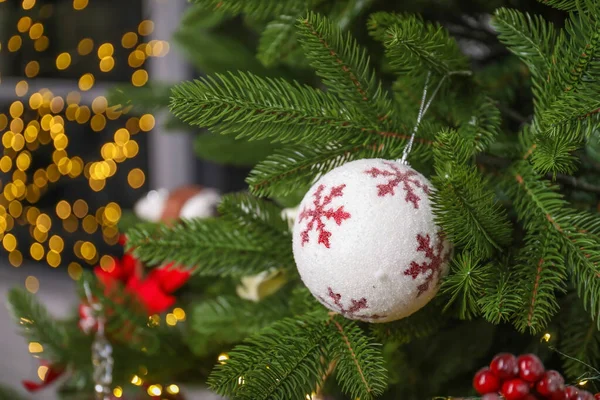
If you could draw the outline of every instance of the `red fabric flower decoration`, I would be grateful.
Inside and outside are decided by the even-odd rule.
[[[49,367],[42,381],[38,382],[27,380],[22,381],[23,386],[30,392],[35,392],[48,386],[60,377],[64,372],[64,368],[60,366],[52,365],[45,361],[40,361],[41,366]]]

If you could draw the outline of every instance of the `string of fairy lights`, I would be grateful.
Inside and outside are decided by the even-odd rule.
[[[66,200],[60,200],[51,213],[35,206],[53,184],[61,180],[85,177],[91,190],[98,193],[105,188],[107,180],[114,176],[122,163],[138,154],[140,148],[134,135],[152,130],[156,122],[152,114],[125,118],[130,109],[108,104],[106,97],[99,95],[85,105],[81,95],[95,87],[97,77],[112,71],[117,63],[126,63],[132,70],[130,80],[133,86],[142,87],[149,81],[149,75],[144,66],[150,57],[163,57],[170,52],[169,42],[161,40],[146,40],[155,28],[152,20],[143,20],[137,25],[137,29],[122,33],[119,43],[96,43],[92,38],[82,37],[75,49],[60,52],[52,57],[56,71],[63,71],[86,56],[97,60],[97,70],[83,73],[77,80],[77,89],[62,97],[49,89],[30,90],[42,66],[38,60],[26,60],[21,76],[14,86],[15,100],[11,103],[7,114],[0,113],[0,132],[3,151],[0,157],[0,171],[9,177],[5,182],[0,181],[0,239],[10,262],[15,267],[21,266],[25,254],[38,261],[43,261],[55,268],[63,264],[61,255],[66,251],[65,240],[52,229],[62,225],[63,231],[91,234],[101,231],[103,239],[107,244],[116,244],[119,233],[117,227],[122,211],[118,204],[111,202],[94,210],[82,198],[70,203]],[[25,14],[17,22],[5,43],[0,43],[0,52],[17,53],[30,41],[35,51],[46,59],[51,40],[45,33],[45,21],[54,14],[53,4],[36,4],[36,0],[22,0],[21,6]],[[86,160],[69,154],[69,128],[70,124],[87,125],[92,132],[113,135],[102,146],[96,160]],[[97,247],[91,240],[78,240],[71,250],[81,262],[71,262],[67,267],[68,274],[75,280],[81,276],[83,263],[110,269],[114,263],[111,256],[99,254]],[[52,163],[32,171],[35,151],[45,146],[52,148]],[[139,189],[145,182],[145,172],[138,168],[128,170],[127,181],[130,188]],[[28,228],[32,240],[20,244],[12,231],[19,226]],[[91,0],[72,0],[73,12],[85,12]],[[36,292],[39,286],[38,279],[30,275],[25,282],[28,291]],[[113,132],[107,132],[107,121],[124,121],[124,125]],[[116,60],[115,49],[118,45],[129,53],[126,60]],[[8,0],[0,0],[1,6]]]

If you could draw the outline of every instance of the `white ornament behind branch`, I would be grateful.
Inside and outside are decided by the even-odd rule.
[[[427,304],[438,291],[440,278],[447,273],[451,247],[439,227],[435,225],[429,196],[433,189],[430,182],[422,175],[405,164],[379,159],[364,159],[345,164],[331,171],[318,180],[307,193],[300,205],[293,232],[293,248],[295,260],[302,279],[314,296],[328,308],[352,319],[374,322],[387,322],[407,317]]]
[[[207,218],[215,215],[216,207],[220,200],[220,195],[216,190],[197,186],[186,186],[174,190],[170,192],[164,189],[155,190],[151,191],[134,205],[134,212],[140,218],[152,222],[171,222],[176,219],[181,218],[187,219],[194,218]]]

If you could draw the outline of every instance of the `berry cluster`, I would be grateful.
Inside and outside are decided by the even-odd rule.
[[[483,396],[481,400],[501,400],[500,394],[507,400],[538,400],[542,399],[555,400],[600,400],[600,393],[593,395],[589,392],[572,386],[565,386],[563,377],[559,372],[552,370],[546,371],[543,364],[539,358],[532,354],[527,354],[516,357],[512,354],[506,353],[500,353],[494,357],[489,367],[485,367],[478,371],[473,380],[473,385],[476,391]]]

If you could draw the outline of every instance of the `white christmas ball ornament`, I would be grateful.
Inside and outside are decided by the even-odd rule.
[[[293,247],[294,257],[302,280],[316,298],[327,307],[351,319],[373,322],[387,322],[407,317],[421,308],[433,298],[439,289],[440,278],[447,273],[451,246],[435,223],[429,196],[433,189],[431,183],[422,175],[407,165],[393,161],[378,159],[364,159],[347,163],[331,171],[318,180],[307,193],[300,205],[293,232]]]

